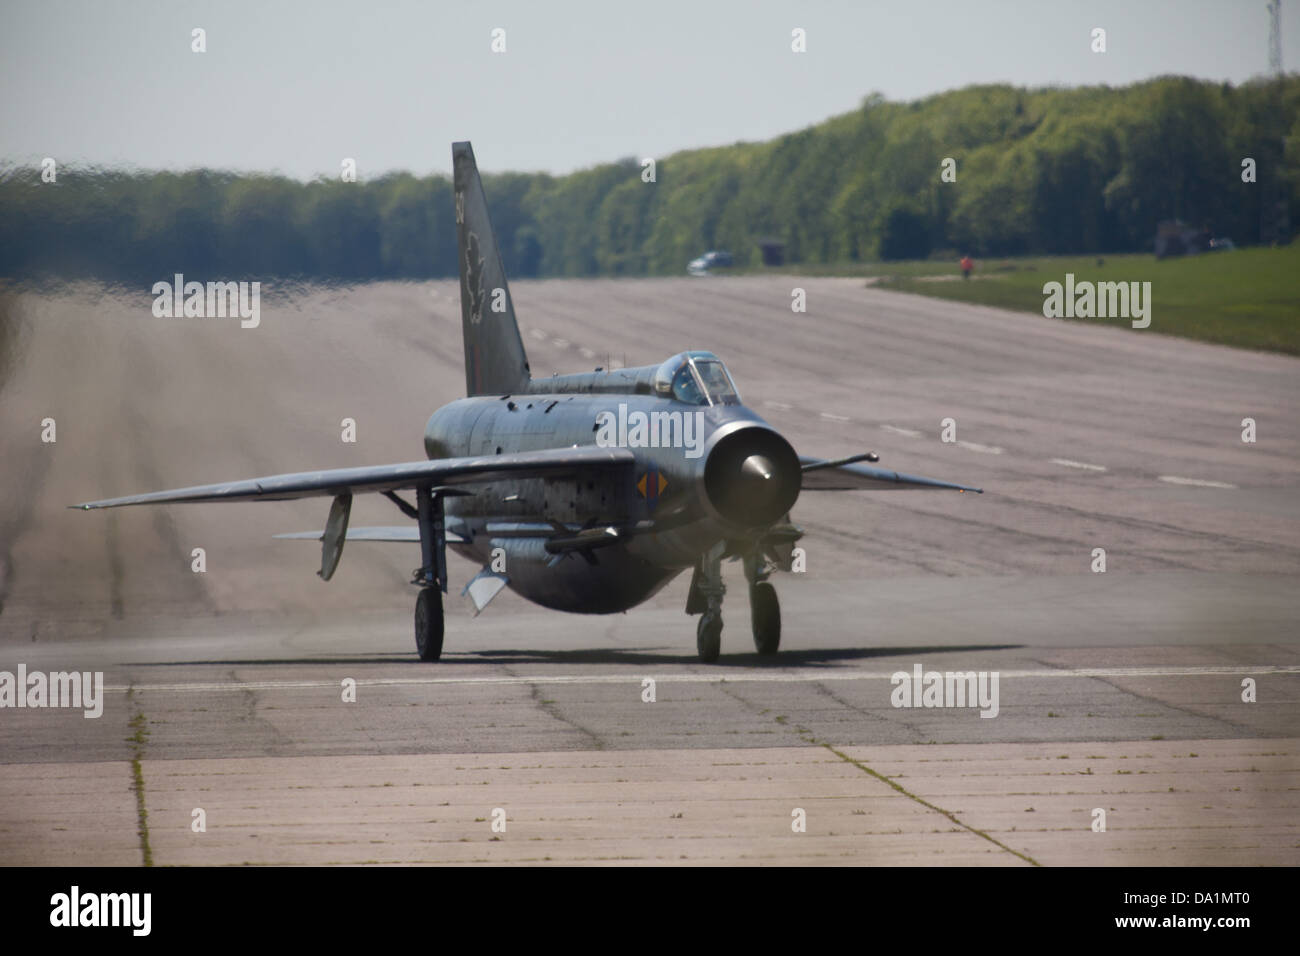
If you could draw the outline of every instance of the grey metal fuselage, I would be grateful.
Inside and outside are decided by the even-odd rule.
[[[548,608],[585,613],[617,613],[645,601],[722,539],[752,537],[764,528],[720,513],[706,488],[705,471],[713,451],[723,439],[745,430],[747,437],[789,446],[756,414],[741,404],[693,405],[648,392],[653,367],[552,377],[531,382],[527,394],[460,399],[440,409],[428,420],[424,441],[428,458],[488,455],[597,444],[601,412],[626,419],[636,413],[693,416],[684,438],[694,438],[694,447],[639,447],[634,433],[624,445],[636,455],[635,467],[554,479],[534,478],[490,483],[471,496],[446,499],[447,530],[468,539],[468,543],[447,542],[459,555],[488,564],[497,548],[504,552],[509,586],[523,597]],[[628,533],[616,543],[590,552],[595,564],[578,552],[558,557],[546,550],[546,538],[557,534],[556,521],[573,531],[596,524],[624,528]]]

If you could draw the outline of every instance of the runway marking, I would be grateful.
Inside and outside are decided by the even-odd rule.
[[[1003,449],[999,447],[986,445],[960,440],[955,443],[960,446],[980,453],[995,454],[999,455],[1003,453]]]
[[[1187,478],[1176,476],[1169,476],[1159,476],[1159,480],[1178,485],[1227,489],[1236,489],[1238,486],[1228,483],[1209,480]]]
[[[547,333],[538,328],[533,328],[529,330],[529,335],[538,340],[545,340],[547,337]]]
[[[595,352],[589,348],[583,347],[579,349],[581,356],[585,358],[590,359],[595,357]]]
[[[826,412],[821,412],[820,417],[827,420],[838,422],[847,423],[852,420],[848,417]]]
[[[570,343],[566,339],[560,338],[556,338],[552,340],[552,344],[557,348],[562,349],[567,349]]]
[[[1102,466],[1060,458],[1052,458],[1050,462],[1063,466],[1101,472],[1107,471],[1106,467]]]
[[[725,683],[810,683],[832,681],[890,680],[897,671],[845,671],[840,672],[717,674],[692,673],[649,675],[643,673],[574,675],[377,678],[356,678],[357,685],[372,687],[439,685],[625,684],[639,685],[648,675],[658,683],[720,684]],[[1122,679],[1142,677],[1185,677],[1258,675],[1263,674],[1300,674],[1300,665],[1243,665],[1239,666],[1219,666],[1006,670],[999,671],[1000,679],[1072,678],[1077,679]],[[267,680],[179,683],[133,684],[134,692],[242,692],[253,690],[339,689],[339,680]],[[104,690],[124,694],[129,688],[125,685],[109,685]],[[341,668],[345,665],[327,665]]]
[[[922,437],[922,432],[910,429],[898,427],[887,424],[883,424],[880,426],[883,430],[909,437]]]
[[[781,410],[791,410],[793,406],[785,403],[774,401],[764,401],[764,405]]]

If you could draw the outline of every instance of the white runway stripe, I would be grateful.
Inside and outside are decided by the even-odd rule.
[[[1164,475],[1165,476],[1159,476],[1159,480],[1177,485],[1203,487],[1226,489],[1236,489],[1237,485],[1216,481]]]
[[[373,687],[439,685],[622,684],[638,686],[647,676],[662,684],[685,683],[799,683],[835,681],[888,680],[898,671],[845,671],[840,672],[796,673],[773,673],[769,672],[714,674],[689,673],[663,674],[628,673],[622,674],[454,677],[356,678],[357,686]],[[1271,674],[1300,674],[1300,666],[1242,665],[1238,666],[1218,666],[1005,670],[998,671],[1000,679],[1072,678],[1077,679],[1123,679],[1149,677],[1257,676]],[[339,669],[339,680],[286,680],[135,684],[134,692],[243,692],[254,690],[338,689],[347,665],[328,665]],[[129,689],[124,685],[111,685],[103,688],[109,692],[124,693]],[[897,668],[911,675],[912,663]],[[958,672],[977,669],[972,667],[959,667]],[[937,670],[938,665],[930,665],[925,670]]]
[[[882,424],[881,429],[909,437],[922,437],[922,432],[910,429],[898,427],[887,424]]]
[[[1050,462],[1063,466],[1100,472],[1105,472],[1107,469],[1103,466],[1081,462],[1060,458],[1053,458]]]

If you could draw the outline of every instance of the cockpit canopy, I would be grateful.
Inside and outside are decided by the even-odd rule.
[[[655,372],[653,382],[654,393],[665,398],[670,397],[687,404],[704,405],[740,404],[740,399],[732,379],[721,360],[709,351],[691,351],[680,353],[665,361]]]

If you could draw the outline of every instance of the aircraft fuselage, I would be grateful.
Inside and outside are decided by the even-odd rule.
[[[782,450],[790,447],[762,418],[741,404],[697,406],[649,394],[546,392],[547,380],[538,380],[530,394],[460,399],[440,409],[428,420],[424,440],[427,457],[484,456],[609,442],[632,450],[637,460],[634,469],[554,478],[531,478],[491,483],[472,496],[448,498],[445,504],[448,526],[470,542],[448,544],[460,555],[487,564],[495,554],[504,556],[510,587],[526,598],[549,608],[586,613],[617,613],[645,601],[722,539],[752,535],[783,515],[730,516],[720,513],[709,493],[707,469],[734,454],[719,446],[756,442]],[[546,550],[545,539],[556,535],[555,522],[575,531],[591,524],[630,530],[624,541],[593,551],[594,565],[577,552],[557,557]],[[636,533],[635,528],[653,522],[654,531]]]

